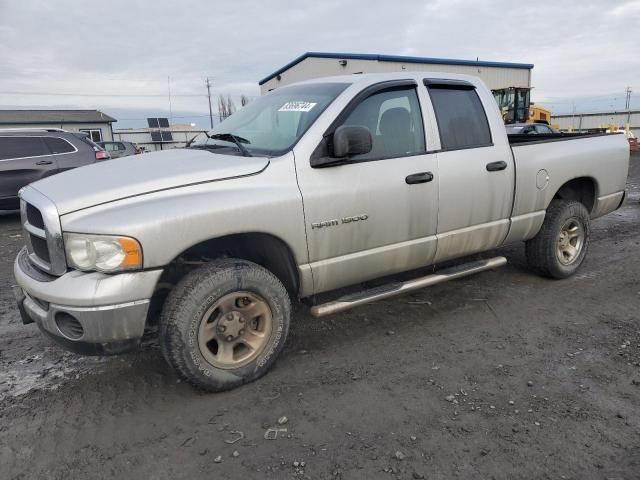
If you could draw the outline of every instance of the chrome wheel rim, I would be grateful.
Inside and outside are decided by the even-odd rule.
[[[260,296],[254,293],[245,291],[239,291],[225,295],[207,309],[201,319],[198,331],[198,345],[200,352],[207,362],[215,367],[223,369],[234,369],[246,365],[255,359],[264,349],[267,344],[272,332],[272,312],[267,302]]]
[[[556,253],[557,253],[557,257],[561,264],[567,266],[575,262],[579,257],[584,244],[585,232],[582,223],[576,218],[571,218],[566,221],[561,229],[558,237]]]

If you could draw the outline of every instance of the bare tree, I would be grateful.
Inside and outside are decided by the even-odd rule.
[[[235,111],[235,105],[230,95],[227,95],[227,101],[226,99],[227,105],[227,110],[228,116],[232,115]]]
[[[221,123],[228,116],[226,113],[226,104],[223,97],[222,96],[218,96],[217,101],[219,120]]]
[[[218,110],[220,123],[235,112],[235,105],[230,95],[225,96],[221,95],[218,98]]]

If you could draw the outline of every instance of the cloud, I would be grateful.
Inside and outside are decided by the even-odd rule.
[[[245,0],[223,2],[158,0],[145,2],[114,0],[108,2],[0,0],[0,104],[28,107],[65,105],[86,108],[167,111],[170,76],[173,110],[208,113],[204,77],[213,78],[213,93],[259,95],[257,81],[307,50],[399,54],[533,63],[534,100],[552,102],[559,106],[590,96],[623,95],[624,88],[640,77],[640,55],[636,52],[640,33],[640,0],[582,0],[526,3],[501,0],[478,2],[469,0],[341,1],[306,2],[274,0],[265,3]]]

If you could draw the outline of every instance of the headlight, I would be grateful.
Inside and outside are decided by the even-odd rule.
[[[115,272],[142,268],[142,250],[140,245],[135,239],[127,237],[70,233],[64,233],[64,239],[67,261],[70,266],[79,270],[88,271]]]

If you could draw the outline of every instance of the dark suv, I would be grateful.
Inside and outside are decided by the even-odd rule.
[[[100,147],[89,139],[85,133],[73,133],[58,129],[6,129],[0,131],[0,214],[17,211],[19,207],[18,191],[22,187],[39,179],[70,169],[90,164],[100,160],[109,159],[109,155]]]

